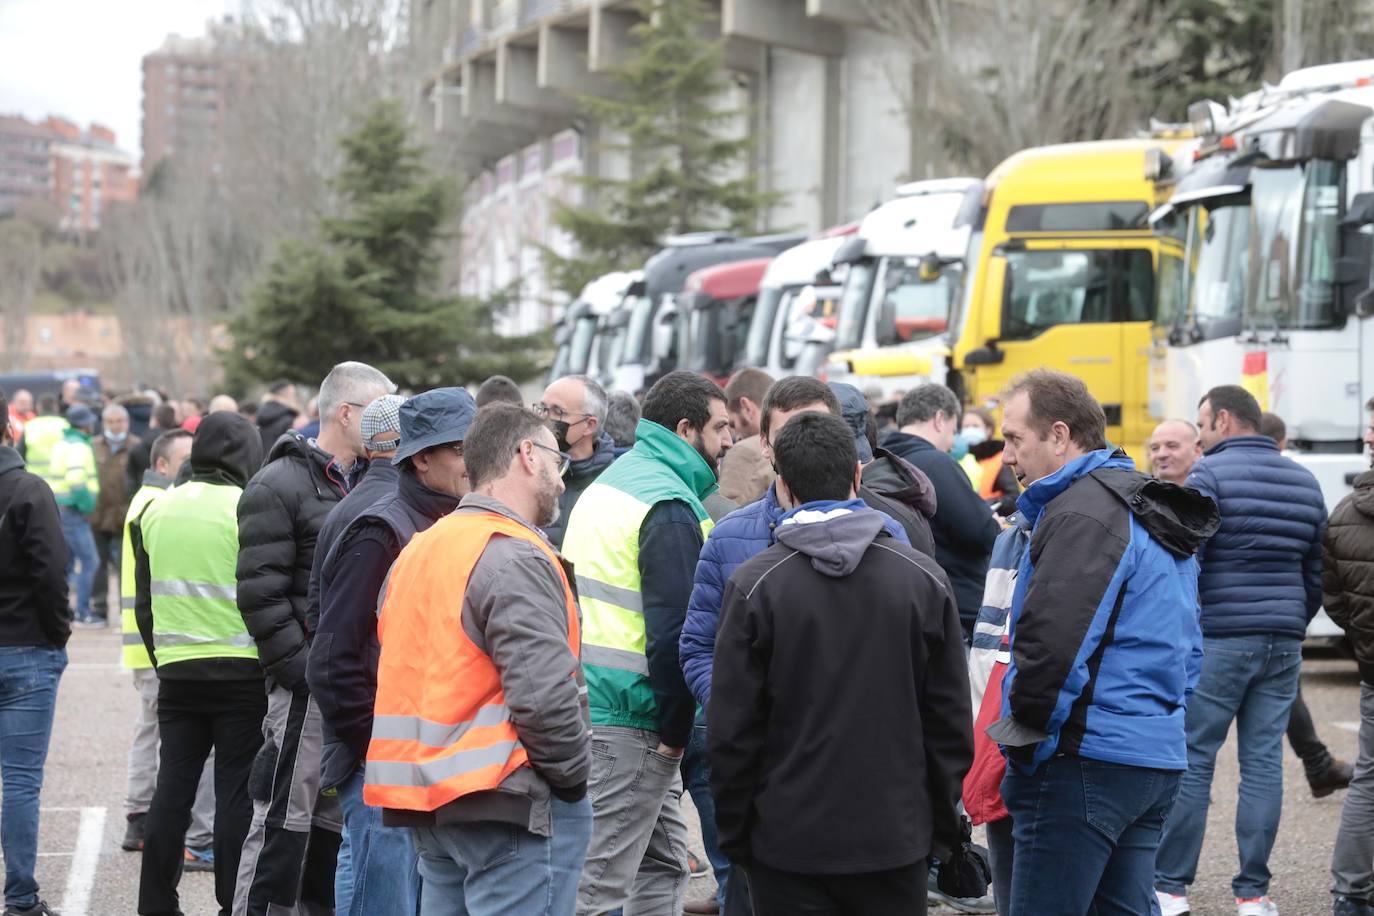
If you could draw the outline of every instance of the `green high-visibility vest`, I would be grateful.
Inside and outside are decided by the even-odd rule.
[[[645,518],[656,503],[679,499],[693,508],[705,539],[713,525],[700,500],[716,489],[716,476],[699,453],[686,441],[659,424],[641,419],[636,431],[636,445],[607,469],[581,495],[571,512],[563,543],[563,553],[574,565],[582,623],[583,659],[592,725],[609,725],[658,731],[657,704],[649,681],[639,562],[639,532]]]
[[[72,506],[85,515],[94,510],[99,490],[99,483],[93,450],[88,436],[77,430],[67,429],[60,440],[52,446],[47,478],[59,506]]]
[[[45,479],[51,487],[53,483],[50,464],[53,447],[62,440],[65,432],[69,427],[68,421],[59,416],[46,415],[36,417],[25,424],[23,440],[25,447],[25,460],[29,470]]]
[[[139,521],[144,549],[149,558],[153,646],[159,668],[178,662],[222,657],[257,659],[256,645],[247,631],[236,603],[236,567],[238,555],[237,505],[242,492],[239,487],[194,481],[166,492],[148,505]]]
[[[164,488],[145,483],[132,497],[123,528],[123,542],[120,579],[121,596],[122,666],[131,670],[152,668],[152,663],[137,627],[135,612],[136,585],[135,580],[135,560],[130,537],[130,525],[137,520],[148,505],[168,491]]]

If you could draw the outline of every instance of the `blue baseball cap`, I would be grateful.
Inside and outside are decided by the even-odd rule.
[[[400,444],[393,459],[393,464],[399,464],[405,459],[433,446],[463,441],[477,412],[477,406],[472,396],[463,388],[450,387],[429,390],[408,399],[399,406]]]

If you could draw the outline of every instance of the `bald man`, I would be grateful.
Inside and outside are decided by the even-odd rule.
[[[1196,427],[1189,421],[1178,419],[1169,419],[1159,424],[1153,432],[1149,442],[1150,459],[1154,477],[1181,486],[1186,480],[1194,464],[1201,456],[1201,447]]]

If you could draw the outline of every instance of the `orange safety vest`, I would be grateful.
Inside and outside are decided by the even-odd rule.
[[[1001,491],[996,488],[996,482],[1003,464],[1001,452],[977,462],[982,470],[979,491],[980,495],[984,500],[1003,495]]]
[[[373,729],[365,767],[364,801],[380,808],[433,811],[466,794],[497,788],[514,770],[530,764],[512,721],[498,671],[490,657],[467,637],[462,620],[465,591],[471,574],[491,537],[498,535],[521,539],[543,550],[559,574],[565,594],[569,644],[575,658],[581,658],[577,603],[560,558],[538,534],[519,522],[493,512],[451,514],[411,540],[392,567],[378,622],[380,653]]]

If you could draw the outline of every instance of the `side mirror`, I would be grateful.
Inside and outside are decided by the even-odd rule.
[[[922,258],[919,264],[918,273],[919,279],[923,282],[931,282],[939,278],[943,274],[945,263],[936,253],[929,253]]]
[[[669,308],[660,313],[655,322],[652,337],[652,353],[661,363],[670,360],[673,356],[675,350],[677,334],[677,321],[678,313],[675,308]]]
[[[857,262],[863,258],[866,240],[856,235],[846,240],[837,250],[832,260],[834,264],[851,263]]]
[[[817,271],[814,278],[814,282],[818,285],[833,285],[833,281],[830,267],[826,266]]]
[[[1357,296],[1354,301],[1354,311],[1357,316],[1361,318],[1365,318],[1374,315],[1374,289],[1369,289]]]
[[[993,365],[1002,363],[1005,359],[1006,353],[996,348],[995,341],[989,341],[986,346],[976,348],[968,352],[965,357],[965,363],[969,365]]]

